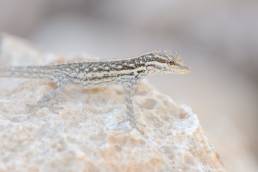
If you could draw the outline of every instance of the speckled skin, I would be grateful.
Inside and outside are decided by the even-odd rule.
[[[163,53],[149,53],[136,58],[132,58],[121,60],[106,61],[92,62],[86,62],[65,64],[45,66],[38,66],[16,67],[12,67],[8,69],[0,69],[0,77],[9,77],[32,78],[37,78],[50,79],[56,82],[68,82],[78,84],[85,86],[96,86],[111,83],[119,83],[128,82],[128,80],[137,79],[141,79],[147,75],[151,73],[184,73],[188,71],[188,68],[182,65],[179,59],[174,56]]]

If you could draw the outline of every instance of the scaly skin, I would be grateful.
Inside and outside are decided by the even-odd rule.
[[[127,94],[125,97],[126,102],[128,119],[132,127],[137,127],[134,117],[134,111],[132,97],[134,93],[134,89],[137,82],[150,74],[163,74],[168,73],[185,74],[189,72],[189,68],[183,65],[179,57],[165,53],[149,53],[138,57],[118,60],[91,62],[87,62],[42,66],[24,66],[12,67],[5,69],[0,69],[0,77],[11,77],[33,79],[48,79],[57,82],[58,88],[42,98],[37,105],[42,106],[46,105],[48,101],[55,97],[57,93],[61,91],[66,84],[78,84],[85,87],[92,87],[113,84],[120,84],[124,87]]]

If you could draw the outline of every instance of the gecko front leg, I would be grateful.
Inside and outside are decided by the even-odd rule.
[[[131,127],[136,129],[140,132],[143,133],[139,130],[135,116],[135,110],[134,105],[133,98],[135,94],[136,88],[138,81],[137,77],[136,77],[129,79],[127,82],[123,83],[123,87],[125,92],[125,96],[124,98],[126,105],[126,110],[127,120],[128,120]]]

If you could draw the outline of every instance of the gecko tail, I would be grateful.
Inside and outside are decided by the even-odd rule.
[[[43,79],[50,78],[49,71],[42,67],[38,67],[28,66],[26,67],[14,67],[4,68],[0,68],[0,78],[19,78],[32,79],[30,78]]]
[[[15,77],[14,74],[15,76],[15,71],[14,73],[13,69],[9,68],[2,68],[1,66],[0,71],[0,77],[2,78],[6,78]]]

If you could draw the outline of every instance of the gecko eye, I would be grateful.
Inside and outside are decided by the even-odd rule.
[[[168,63],[171,65],[175,65],[175,61],[173,60]]]

